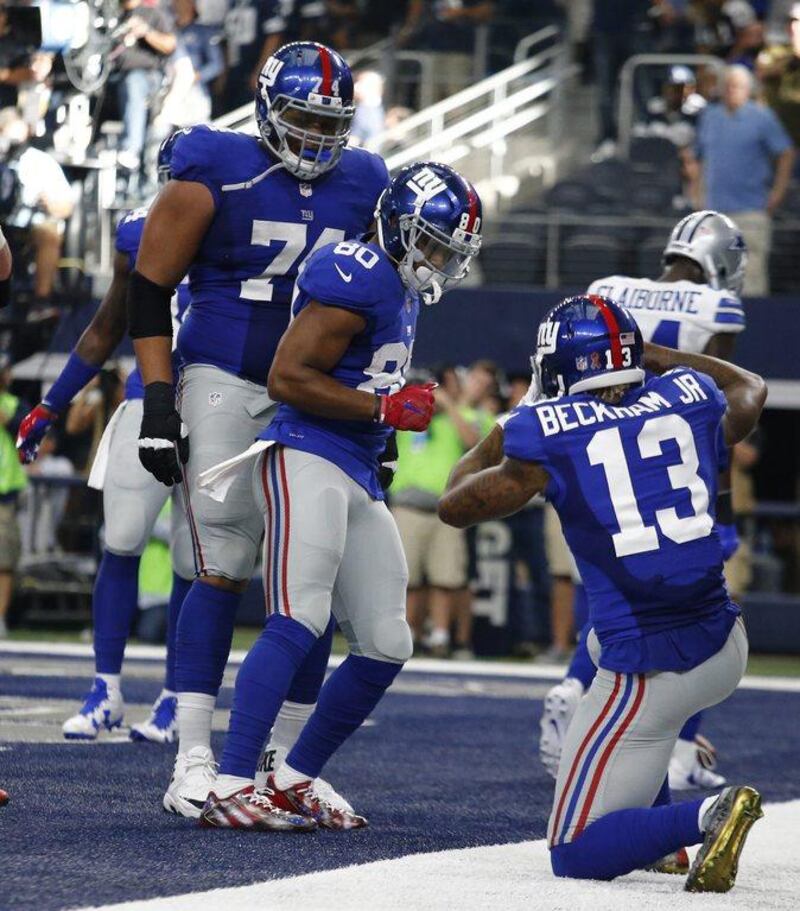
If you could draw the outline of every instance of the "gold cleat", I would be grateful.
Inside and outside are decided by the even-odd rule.
[[[708,820],[704,841],[698,852],[687,878],[685,889],[691,892],[727,892],[733,887],[737,873],[739,858],[750,828],[763,814],[760,795],[753,787],[726,787],[706,815]]]
[[[665,874],[682,875],[686,875],[689,871],[689,859],[685,848],[679,848],[678,850],[667,855],[655,863],[645,868],[648,871]]]

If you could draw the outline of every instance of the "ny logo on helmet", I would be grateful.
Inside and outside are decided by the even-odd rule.
[[[407,185],[417,196],[417,202],[425,202],[446,189],[446,185],[444,181],[429,168],[425,167],[415,174],[412,178],[408,180]]]
[[[281,69],[285,66],[283,61],[273,56],[268,59],[259,78],[259,82],[263,81],[263,87],[267,88],[273,86]]]
[[[538,332],[537,343],[537,354],[545,354],[555,352],[557,339],[560,323],[558,322],[547,321],[540,324]]]

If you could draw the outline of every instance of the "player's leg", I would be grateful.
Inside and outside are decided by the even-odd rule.
[[[717,803],[715,798],[665,806],[652,806],[662,787],[674,739],[690,714],[726,698],[735,688],[746,666],[747,643],[742,624],[737,623],[721,650],[693,670],[684,673],[622,674],[601,669],[578,709],[566,739],[548,833],[553,868],[556,875],[584,878],[609,879],[648,865],[680,847],[705,842],[686,886],[703,881],[711,857],[732,884],[740,848],[722,845],[722,828],[745,834],[756,817],[759,796],[749,789],[727,789]]]
[[[125,402],[113,430],[108,455],[108,466],[103,486],[105,545],[93,592],[93,611],[95,666],[95,681],[79,712],[64,723],[63,732],[67,739],[95,739],[101,728],[113,729],[122,723],[124,709],[120,681],[125,647],[137,609],[139,561],[169,490],[154,479],[139,463],[137,445],[142,405],[138,399]]]
[[[260,751],[296,676],[319,637],[325,633],[329,625],[333,589],[345,549],[352,482],[338,467],[319,457],[275,445],[258,459],[253,477],[254,494],[265,515],[264,558],[263,568],[267,618],[262,634],[250,650],[237,675],[231,717],[218,777],[200,820],[207,826],[265,828],[308,827],[308,821],[296,820],[293,811],[271,805],[268,797],[252,790]]]
[[[396,504],[392,510],[406,556],[409,572],[409,581],[407,597],[407,618],[412,630],[415,645],[435,646],[439,644],[426,638],[425,630],[426,622],[429,616],[429,591],[426,586],[425,571],[426,559],[432,527],[430,513]]]
[[[187,593],[180,610],[175,643],[175,677],[178,695],[179,747],[170,787],[164,797],[164,808],[182,815],[198,816],[214,776],[214,758],[210,747],[213,712],[230,650],[237,606],[252,574],[263,530],[263,520],[252,497],[251,480],[246,470],[234,480],[223,504],[197,492],[196,479],[202,471],[247,449],[272,416],[272,405],[264,388],[213,367],[193,365],[183,370],[179,392],[181,417],[189,432],[190,454],[184,473],[183,491],[198,575]]]
[[[577,645],[565,677],[562,681],[548,691],[543,702],[543,711],[540,721],[539,754],[541,762],[552,776],[556,778],[564,739],[578,705],[584,693],[592,685],[597,669],[589,653],[588,638],[592,624],[587,620],[578,637]]]
[[[431,590],[430,595],[434,620],[436,616],[433,606],[440,600],[443,604],[441,629],[449,636],[451,629],[455,631],[454,651],[462,658],[471,656],[471,599],[464,597],[467,581],[467,565],[468,561],[466,531],[446,525],[433,515],[426,562],[426,573]]]
[[[330,828],[356,828],[367,824],[365,818],[330,807],[311,787],[331,756],[371,713],[412,653],[411,633],[405,617],[406,562],[397,528],[385,504],[371,500],[365,492],[348,479],[353,493],[347,531],[347,540],[336,584],[333,610],[350,646],[350,655],[329,678],[323,687],[315,710],[290,753],[271,781],[276,801],[282,806],[309,814],[322,826]]]
[[[175,679],[175,641],[177,633],[177,623],[181,606],[194,578],[194,556],[190,533],[183,503],[182,490],[173,487],[172,499],[170,549],[173,569],[172,584],[168,606],[167,645],[164,685],[152,708],[150,715],[143,723],[131,726],[131,740],[164,743],[173,742],[178,735],[177,712],[177,693]]]

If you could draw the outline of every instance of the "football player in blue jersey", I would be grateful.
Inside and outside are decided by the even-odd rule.
[[[139,371],[133,371],[126,382],[125,399],[106,429],[88,485],[103,490],[104,518],[104,551],[94,586],[93,605],[95,680],[79,711],[62,725],[66,739],[95,740],[102,729],[113,730],[123,722],[124,705],[120,684],[124,650],[138,604],[138,576],[140,559],[169,491],[142,468],[136,456],[136,443],[141,419],[143,390]],[[143,208],[126,213],[116,230],[113,280],[100,306],[43,401],[24,418],[18,431],[17,444],[21,462],[33,462],[45,433],[83,387],[94,378],[121,341],[127,328],[126,295],[129,276],[133,269],[147,210]],[[177,496],[172,503],[171,551],[174,571],[168,614],[168,645],[164,687],[145,722],[131,727],[130,739],[171,743],[176,733],[176,699],[174,675],[174,645],[177,613],[194,575],[193,551],[182,504]],[[159,149],[158,166],[161,177],[168,175],[174,138],[170,136]],[[189,301],[187,284],[180,284],[173,302],[177,321],[182,318]]]
[[[652,864],[683,846],[701,844],[685,884],[688,891],[727,891],[734,883],[740,853],[749,828],[761,815],[759,794],[750,787],[728,787],[718,796],[671,806],[665,781],[671,749],[687,717],[730,696],[745,670],[748,645],[738,607],[729,599],[722,572],[722,548],[713,517],[719,470],[729,448],[753,430],[767,397],[762,378],[715,358],[644,344],[632,315],[605,297],[590,295],[568,299],[550,311],[539,326],[534,367],[539,390],[548,400],[528,400],[457,464],[439,508],[442,520],[459,527],[514,513],[539,492],[555,506],[585,585],[592,627],[589,649],[599,669],[566,734],[548,833],[552,866],[557,876],[609,879]],[[644,367],[656,375],[645,383]]]
[[[352,74],[337,53],[314,42],[296,42],[280,48],[264,65],[256,94],[257,136],[199,126],[181,132],[175,145],[170,179],[149,213],[129,291],[130,328],[145,386],[139,453],[142,464],[166,485],[184,480],[188,494],[201,472],[245,449],[272,418],[276,406],[267,392],[267,377],[280,339],[288,324],[294,284],[303,261],[323,246],[363,235],[371,226],[377,201],[389,181],[385,163],[371,152],[346,148],[353,111]],[[163,806],[181,815],[198,816],[216,769],[210,743],[212,714],[230,648],[236,609],[253,572],[263,532],[263,522],[246,478],[235,481],[223,504],[191,493],[188,510],[199,574],[185,600],[178,625],[176,673],[179,698],[180,749]],[[325,635],[297,678],[279,725],[291,742],[312,710],[327,662],[330,634]],[[193,305],[179,332],[177,347],[183,362],[179,387],[179,415],[170,363],[171,333],[168,304],[174,286],[188,270]]]
[[[233,465],[221,466],[201,480],[201,484],[232,471],[247,475],[265,521],[264,584],[269,612],[263,632],[238,672],[231,718],[218,778],[201,817],[203,825],[259,829],[348,829],[366,826],[366,818],[331,805],[313,784],[330,756],[364,722],[413,651],[405,611],[407,567],[399,535],[378,480],[379,457],[393,428],[424,431],[434,412],[433,384],[404,386],[415,335],[420,296],[435,298],[462,279],[480,245],[481,206],[474,188],[447,165],[424,163],[403,168],[380,199],[376,242],[345,241],[327,246],[311,256],[299,278],[293,319],[280,344],[269,377],[269,392],[281,403],[276,417],[259,435],[259,441]],[[317,706],[285,761],[260,791],[253,788],[259,750],[298,669],[328,627],[332,613],[348,641],[351,653],[321,688]],[[254,470],[242,471],[256,457]]]
[[[664,249],[664,274],[656,281],[617,275],[595,280],[587,292],[609,297],[634,314],[644,339],[692,353],[702,353],[728,360],[732,357],[736,335],[745,329],[745,312],[739,297],[746,269],[746,246],[737,225],[725,215],[704,209],[684,217],[675,226]],[[587,650],[587,636],[591,625],[587,623],[580,633],[577,646],[564,680],[546,693],[540,727],[539,751],[541,760],[555,779],[563,740],[576,706],[594,677],[595,669]],[[716,788],[725,785],[725,779],[715,771],[716,755],[713,746],[699,734],[700,715],[689,718],[675,745],[669,771],[671,789]],[[726,562],[733,556],[739,544],[732,509],[729,470],[722,473],[715,516]],[[688,866],[688,858],[683,851],[679,858],[665,859],[661,868],[668,872]],[[579,599],[585,600],[580,584],[576,588],[576,617]]]

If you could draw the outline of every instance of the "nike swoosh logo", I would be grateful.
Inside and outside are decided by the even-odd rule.
[[[347,283],[351,282],[352,278],[352,273],[344,273],[337,263],[334,263],[335,267],[341,278]]]

